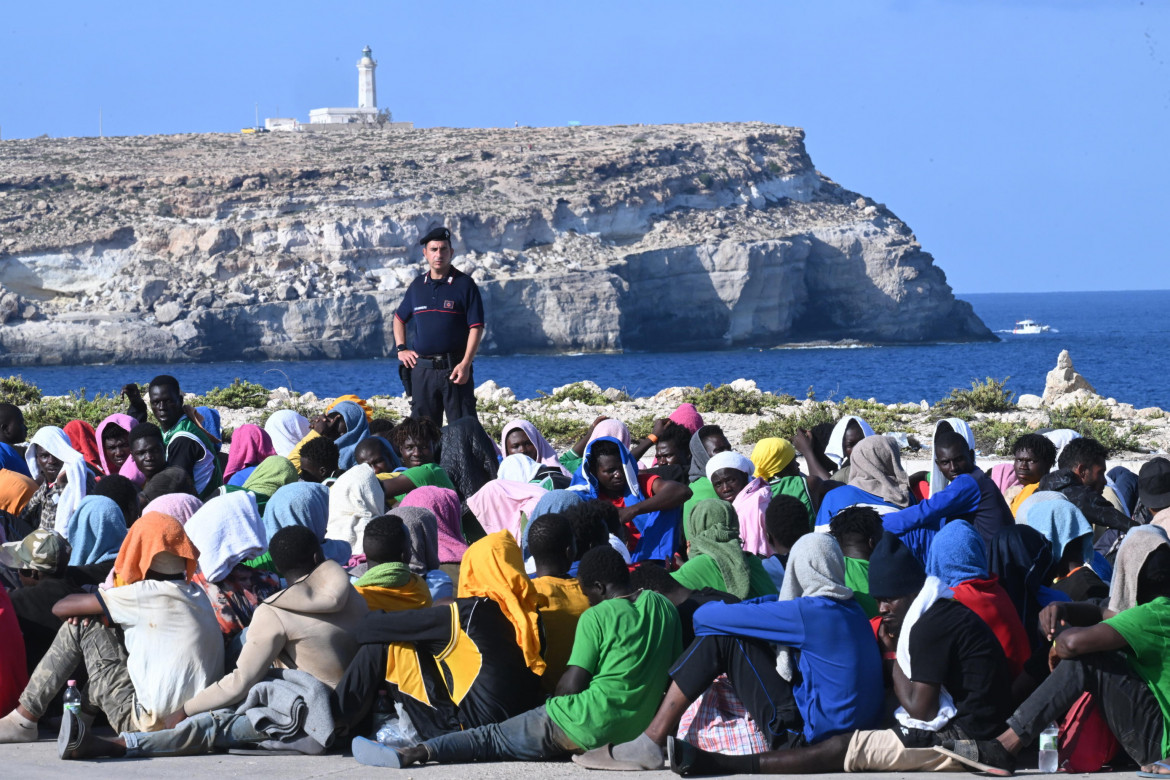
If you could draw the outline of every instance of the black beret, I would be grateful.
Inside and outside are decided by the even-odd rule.
[[[449,230],[444,227],[438,227],[433,229],[429,232],[420,240],[420,244],[424,246],[432,241],[445,241],[450,243],[451,239]]]
[[[926,574],[921,564],[896,535],[886,531],[870,556],[868,577],[869,581],[869,595],[875,599],[884,598],[892,599],[914,594],[921,590],[926,580]]]

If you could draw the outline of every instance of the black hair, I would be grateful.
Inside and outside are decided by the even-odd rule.
[[[315,464],[323,467],[331,474],[339,468],[339,449],[333,441],[323,436],[319,436],[311,439],[301,447],[300,457],[309,459]]]
[[[1060,468],[1074,469],[1078,466],[1091,466],[1106,463],[1108,452],[1106,448],[1095,439],[1088,437],[1080,437],[1069,442],[1060,453],[1058,464]]]
[[[617,518],[617,508],[608,502],[594,499],[566,507],[561,514],[568,519],[573,532],[579,557],[591,548],[608,545],[610,531],[609,522],[611,512],[615,525],[619,522]]]
[[[527,540],[529,552],[538,563],[548,559],[559,560],[574,544],[573,526],[564,515],[557,513],[550,513],[540,516],[529,525]]]
[[[179,493],[183,493],[195,496],[197,495],[196,487],[191,474],[181,467],[173,466],[163,469],[148,480],[141,492],[143,499],[147,504],[163,495]]]
[[[408,438],[417,442],[427,441],[433,446],[441,440],[441,432],[437,425],[428,417],[405,417],[393,429],[391,433],[391,442],[397,451],[401,452]]]
[[[320,544],[313,530],[303,526],[288,526],[279,530],[269,541],[268,551],[275,567],[282,576],[289,572],[315,569],[316,557],[321,551]]]
[[[1022,452],[1027,451],[1031,452],[1036,459],[1042,463],[1047,464],[1050,469],[1055,465],[1057,453],[1054,443],[1042,434],[1030,433],[1018,437],[1012,445],[1012,452],[1014,456]]]
[[[941,449],[959,449],[964,452],[969,452],[971,448],[966,438],[952,430],[949,432],[943,432],[934,438],[933,447],[935,454]]]
[[[1138,575],[1137,604],[1143,604],[1161,596],[1170,596],[1170,546],[1164,545],[1158,545],[1147,557],[1143,563]]]
[[[654,591],[664,595],[684,587],[668,573],[664,566],[659,563],[649,562],[643,562],[634,567],[629,575],[631,586],[635,589]]]
[[[580,583],[591,585],[596,582],[617,587],[630,587],[630,575],[627,565],[620,554],[611,547],[607,545],[602,547],[596,547],[588,551],[582,558],[578,568],[577,578]]]
[[[0,403],[0,427],[7,424],[13,419],[23,419],[23,414],[19,407],[10,403]]]
[[[358,442],[354,449],[355,459],[360,451],[364,453],[373,449],[379,456],[386,456],[386,450],[384,444],[378,439],[381,437],[370,436]]]
[[[372,436],[381,436],[387,439],[395,426],[394,420],[386,417],[375,417],[368,425],[370,432]]]
[[[609,441],[598,440],[591,443],[586,461],[590,473],[596,474],[597,463],[602,456],[621,458],[620,450],[617,444]]]
[[[842,542],[846,537],[855,536],[875,543],[881,539],[884,530],[880,514],[871,507],[863,506],[851,506],[840,511],[831,519],[829,532],[838,542]]]
[[[393,515],[382,515],[371,520],[365,527],[363,538],[363,551],[371,565],[399,562],[405,560],[408,543],[408,533],[401,518]]]
[[[107,497],[114,501],[122,511],[125,522],[128,528],[139,518],[141,510],[138,498],[139,491],[136,485],[130,480],[118,474],[114,474],[104,477],[98,481],[93,494]]]
[[[668,420],[663,436],[658,440],[661,442],[665,441],[674,444],[676,450],[689,461],[690,457],[689,443],[691,438],[690,432],[683,426]]]
[[[137,424],[129,433],[129,442],[132,444],[137,441],[147,438],[154,438],[162,442],[163,436],[160,428],[152,423],[146,422]]]
[[[701,442],[706,439],[716,436],[721,436],[726,439],[726,436],[723,430],[720,426],[712,424],[701,426],[695,434]]]
[[[103,430],[100,444],[104,446],[105,442],[119,436],[128,436],[130,432],[116,423],[109,423]]]
[[[808,508],[798,499],[792,496],[781,494],[772,498],[765,511],[765,528],[768,535],[776,544],[789,548],[802,536],[813,530]]]
[[[151,380],[148,387],[168,387],[172,389],[182,399],[182,392],[178,381],[175,377],[168,375],[158,375]]]

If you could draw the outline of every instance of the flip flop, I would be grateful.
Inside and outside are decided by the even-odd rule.
[[[360,736],[352,738],[351,751],[355,760],[364,765],[401,769],[401,758],[398,752],[375,741]]]
[[[951,758],[969,767],[997,777],[1009,777],[1014,775],[1013,770],[995,766],[979,761],[978,748],[975,742],[970,740],[955,741],[955,750],[948,749],[940,746],[934,746],[934,751]]]
[[[1168,763],[1164,760],[1154,761],[1154,766],[1164,768],[1167,772],[1150,772],[1140,771],[1136,772],[1136,775],[1141,778],[1165,778],[1170,777],[1170,763]]]
[[[632,762],[622,761],[613,757],[612,752],[613,744],[608,744],[572,757],[573,762],[587,769],[615,771],[646,771],[661,769],[661,764],[656,767],[648,767]]]

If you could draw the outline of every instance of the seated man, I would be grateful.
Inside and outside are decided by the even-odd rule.
[[[633,737],[650,721],[661,691],[667,680],[668,665],[681,649],[677,615],[663,596],[649,591],[635,591],[630,584],[628,569],[618,553],[605,546],[590,550],[581,562],[579,577],[591,607],[581,616],[569,665],[556,690],[556,695],[543,705],[499,723],[429,739],[418,746],[397,750],[360,738],[353,740],[354,757],[366,765],[403,767],[425,762],[452,763],[498,760],[549,760]]]
[[[0,469],[11,469],[27,477],[31,475],[23,454],[16,447],[23,444],[27,440],[28,429],[22,412],[18,406],[10,403],[0,403]]]
[[[435,449],[442,436],[438,428],[429,418],[406,417],[391,432],[391,441],[401,458],[405,470],[388,479],[383,480],[383,486],[387,499],[397,498],[418,487],[432,486],[455,490],[454,484],[435,457]]]
[[[844,554],[845,568],[845,584],[854,592],[854,598],[870,619],[878,615],[877,604],[869,594],[869,559],[883,534],[882,517],[870,507],[855,506],[846,508],[833,517],[830,523],[829,533],[836,539]]]
[[[75,722],[68,713],[63,721],[59,748],[62,759],[188,755],[201,754],[232,747],[249,746],[267,740],[236,707],[273,667],[302,670],[330,688],[339,681],[357,648],[352,632],[368,610],[339,565],[326,559],[313,532],[305,527],[282,528],[271,540],[270,551],[275,566],[291,586],[267,598],[255,612],[235,671],[197,692],[166,719],[167,730],[153,733],[124,731],[114,740],[93,739],[84,723]]]
[[[694,614],[696,639],[671,670],[672,682],[653,721],[637,740],[613,746],[611,754],[596,751],[574,760],[591,768],[660,769],[664,748],[677,731],[682,714],[723,672],[766,739],[781,752],[801,745],[814,745],[859,728],[873,728],[880,721],[882,707],[881,658],[868,621],[844,582],[844,559],[836,540],[825,534],[808,534],[794,544],[779,601],[762,600],[737,604],[708,603]],[[756,756],[728,756],[738,762],[729,772],[749,771]],[[800,651],[794,661],[791,651]]]
[[[1097,550],[1112,557],[1122,535],[1138,523],[1116,509],[1103,495],[1106,482],[1106,467],[1107,449],[1096,440],[1088,437],[1081,437],[1071,441],[1060,452],[1056,470],[1048,473],[1041,480],[1037,489],[1041,491],[1053,491],[1061,493],[1078,508],[1095,528],[1096,538],[1095,546]]]
[[[183,395],[177,380],[170,375],[160,375],[152,379],[148,388],[149,405],[161,428],[167,466],[177,466],[191,474],[195,482],[198,497],[205,500],[214,494],[223,483],[223,470],[218,455],[220,443],[194,419],[188,415],[189,408],[184,406]],[[139,394],[136,384],[129,384],[124,389],[131,404],[129,413],[141,422],[146,421],[146,404]]]
[[[782,586],[786,563],[792,547],[799,538],[812,531],[812,524],[808,516],[808,512],[803,502],[789,495],[779,495],[773,497],[765,513],[765,528],[768,545],[775,553],[763,559],[762,563],[778,591]]]
[[[572,563],[577,557],[572,525],[563,515],[554,513],[543,515],[533,522],[528,531],[528,545],[537,567],[532,582],[537,594],[537,601],[545,631],[545,646],[544,657],[548,666],[541,678],[541,684],[546,693],[553,694],[562,675],[565,671],[573,646],[578,620],[590,605],[583,591],[580,581],[569,574]]]
[[[668,572],[666,568],[654,562],[646,562],[633,567],[630,573],[631,585],[638,590],[650,590],[665,596],[675,607],[679,615],[683,647],[688,647],[695,640],[693,618],[695,613],[701,606],[714,601],[725,603],[739,603],[740,599],[728,593],[708,587],[693,589],[684,586]]]
[[[1015,523],[1012,513],[997,485],[981,470],[974,466],[974,456],[965,437],[952,431],[935,436],[935,463],[947,482],[946,487],[932,492],[928,498],[913,506],[884,516],[883,523],[885,529],[901,536],[913,530],[936,531],[946,522],[952,520],[964,520],[969,521],[987,546],[998,531]]]
[[[991,630],[976,614],[956,601],[938,596],[945,590],[937,580],[929,581],[913,553],[892,534],[886,533],[870,558],[870,593],[878,602],[880,618],[878,637],[900,707],[895,714],[898,724],[895,729],[841,733],[810,747],[745,756],[724,756],[701,751],[677,739],[668,744],[672,770],[680,774],[751,773],[782,774],[870,771],[954,771],[960,764],[932,749],[953,736],[996,733],[1008,713],[1010,678],[1004,654]],[[954,714],[949,717],[943,710],[943,688],[951,699]]]
[[[322,436],[308,440],[300,450],[299,467],[300,476],[303,481],[323,484],[327,487],[331,486],[342,472],[339,466],[339,450],[334,441]]]
[[[989,474],[1000,487],[1013,515],[1017,514],[1020,504],[1038,489],[1039,481],[1055,467],[1057,454],[1055,446],[1049,439],[1041,434],[1031,433],[1022,435],[1012,444],[1013,461],[994,467]]]
[[[16,709],[0,721],[0,743],[36,741],[37,723],[79,665],[83,662],[90,678],[81,709],[81,719],[91,722],[99,708],[115,729],[145,731],[162,728],[164,716],[223,673],[224,644],[217,620],[205,593],[189,580],[195,571],[198,554],[177,520],[152,511],[131,527],[113,567],[118,586],[95,594],[71,594],[56,604],[52,611],[64,621],[50,649],[34,671]]]
[[[146,484],[155,476],[167,468],[166,450],[162,433],[158,426],[150,423],[140,423],[129,432],[129,443],[131,456],[136,466],[143,476]]]
[[[368,567],[354,585],[371,610],[391,611],[427,607],[432,605],[431,593],[424,579],[411,571],[409,566],[410,552],[407,529],[402,519],[392,515],[383,515],[370,521],[364,529],[363,549]]]

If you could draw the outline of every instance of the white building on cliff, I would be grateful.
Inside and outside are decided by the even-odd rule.
[[[363,50],[361,59],[357,62],[358,76],[358,106],[353,108],[319,108],[310,110],[310,122],[306,125],[293,118],[265,118],[265,129],[276,131],[316,131],[345,127],[377,125],[384,128],[413,129],[413,124],[408,122],[391,122],[388,110],[379,110],[377,106],[375,71],[378,63],[372,58],[372,49],[367,45]]]

